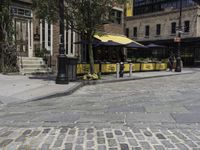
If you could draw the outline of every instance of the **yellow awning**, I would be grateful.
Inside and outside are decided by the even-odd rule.
[[[129,44],[133,42],[139,45],[143,46],[143,45],[126,37],[122,35],[113,35],[109,34],[97,35],[98,34],[94,35],[94,37],[102,42],[106,42],[111,41],[126,45],[127,44]]]

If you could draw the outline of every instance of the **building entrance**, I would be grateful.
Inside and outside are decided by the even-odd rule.
[[[15,39],[17,51],[17,52],[21,55],[19,56],[28,57],[28,20],[25,20],[15,19]]]

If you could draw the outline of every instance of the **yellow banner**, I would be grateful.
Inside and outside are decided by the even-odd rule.
[[[86,74],[90,72],[90,65],[88,64],[77,64],[77,74]],[[99,72],[99,64],[94,64],[94,72],[97,73]]]
[[[143,65],[142,63],[141,70],[144,71],[151,71],[155,70],[155,64],[153,63],[144,63]]]
[[[112,73],[116,72],[116,64],[102,64],[101,68],[102,66],[102,71],[101,69],[102,73]]]
[[[167,68],[167,64],[165,63],[157,63],[156,66],[156,70],[166,70]]]
[[[133,0],[128,0],[127,4],[126,5],[126,16],[128,17],[133,16]]]

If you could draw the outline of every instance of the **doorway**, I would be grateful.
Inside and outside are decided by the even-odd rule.
[[[17,52],[21,55],[19,56],[28,57],[28,20],[25,20],[15,19],[15,39]]]

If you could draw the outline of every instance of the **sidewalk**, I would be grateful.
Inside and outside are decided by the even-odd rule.
[[[69,84],[65,85],[61,85],[55,84],[55,77],[53,76],[32,76],[12,75],[4,75],[0,74],[0,104],[18,103],[31,100],[37,100],[42,98],[46,98],[50,96],[55,96],[61,94],[65,94],[63,95],[70,94],[74,90],[80,86],[80,82],[70,82]]]
[[[134,80],[144,79],[148,78],[161,77],[168,76],[181,75],[188,74],[196,72],[195,71],[191,69],[186,69],[181,72],[182,73],[172,72],[163,71],[157,72],[143,72],[133,73],[131,78],[130,76],[129,78],[129,74],[124,74],[124,78],[120,78],[118,79],[116,78],[116,74],[108,75],[103,75],[101,80],[92,81],[74,82],[70,82],[69,84],[65,85],[59,85],[55,84],[55,76],[48,76],[50,75],[42,76],[31,76],[11,75],[4,75],[0,74],[0,105],[2,104],[17,103],[26,102],[24,101],[40,100],[46,98],[56,97],[68,95],[72,94],[73,92],[77,90],[81,87],[85,85],[99,84],[106,83],[125,81]]]

